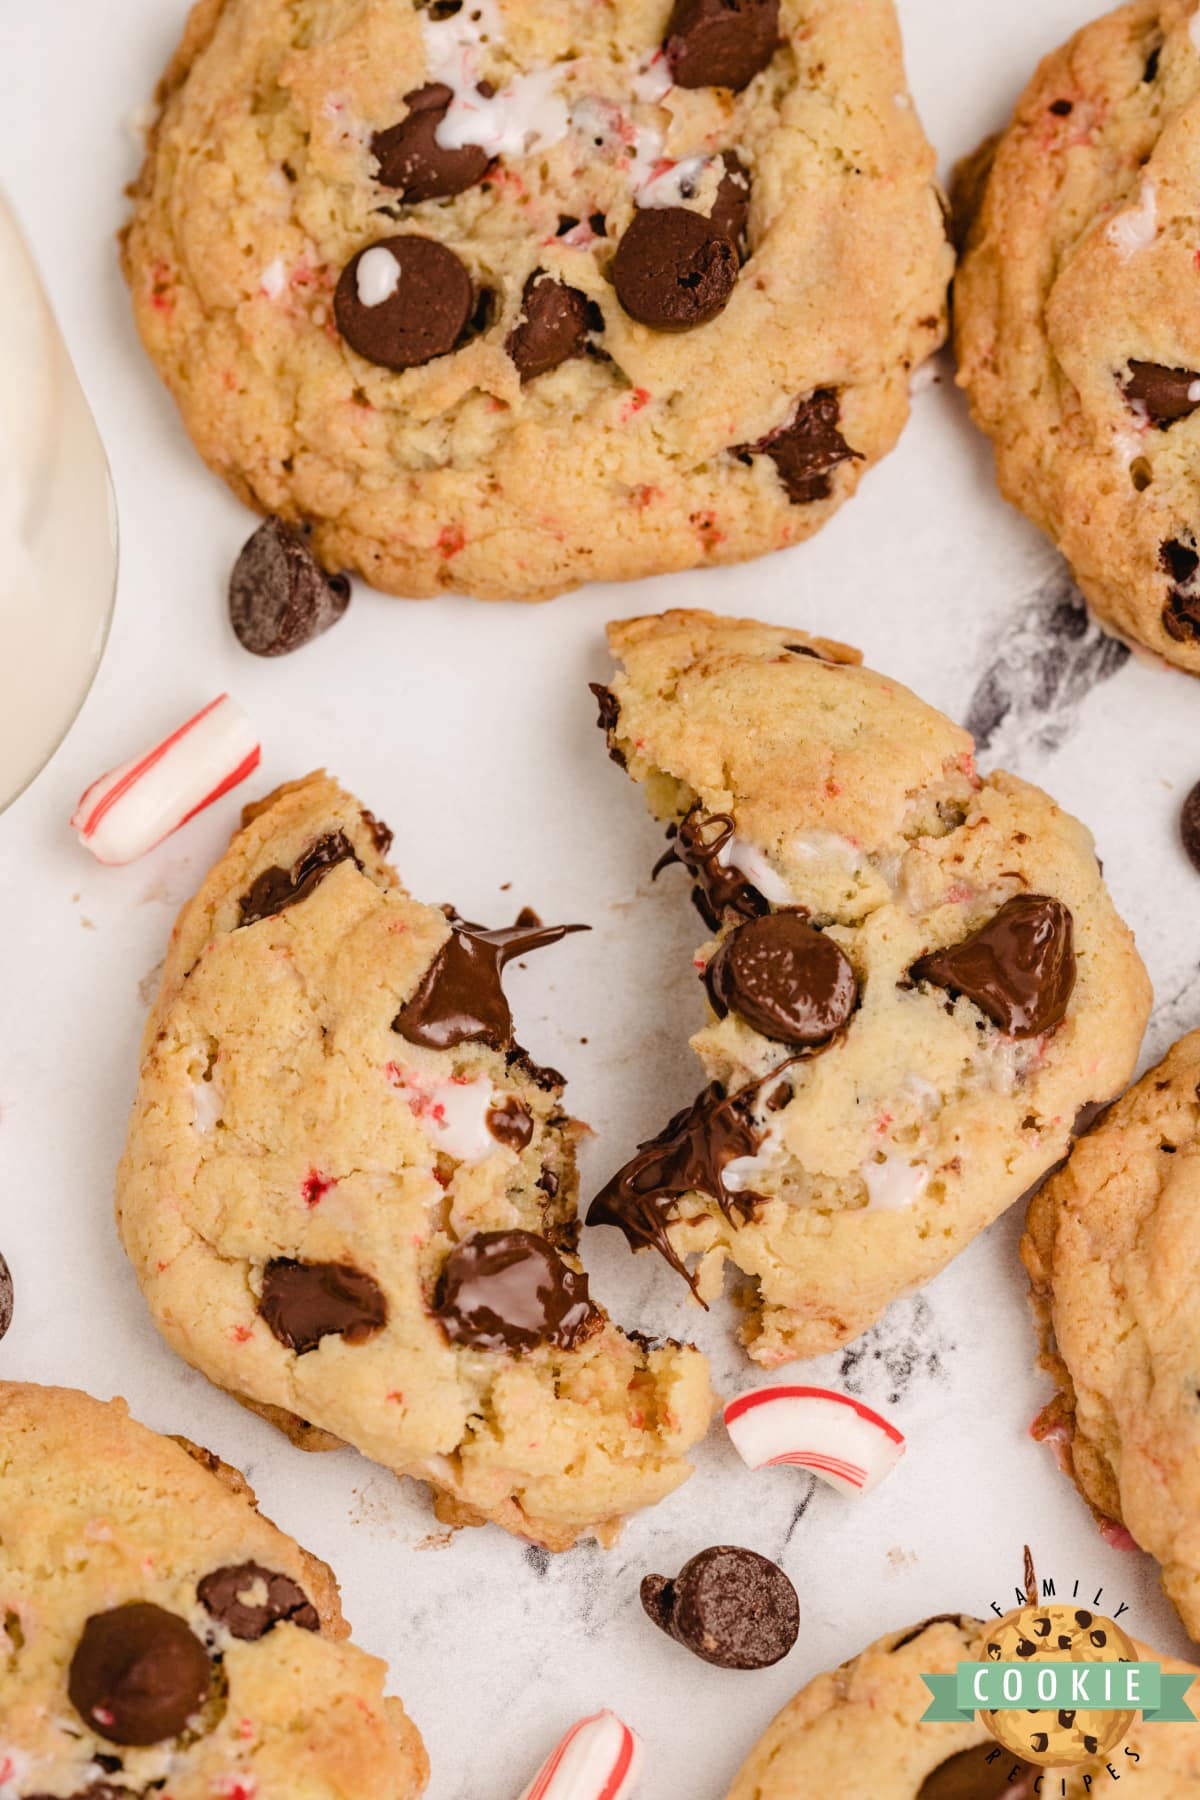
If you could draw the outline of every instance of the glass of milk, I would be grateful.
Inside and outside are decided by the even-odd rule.
[[[99,667],[113,611],[117,566],[116,514],[108,468],[97,430],[25,243],[0,192],[0,812],[20,794],[58,748],[79,711]]]

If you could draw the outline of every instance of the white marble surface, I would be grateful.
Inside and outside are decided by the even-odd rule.
[[[432,1800],[513,1800],[560,1728],[583,1711],[611,1704],[643,1732],[649,1752],[640,1800],[716,1800],[775,1707],[807,1678],[888,1627],[1009,1597],[1028,1538],[1043,1572],[1130,1604],[1133,1628],[1174,1651],[1184,1648],[1145,1558],[1106,1549],[1073,1491],[1026,1431],[1041,1401],[1011,1216],[848,1353],[804,1372],[892,1406],[911,1446],[896,1476],[857,1508],[793,1471],[748,1475],[717,1430],[693,1481],[604,1554],[588,1546],[553,1561],[487,1529],[440,1541],[421,1489],[402,1487],[349,1452],[308,1459],[172,1358],[151,1329],[112,1228],[111,1197],[146,994],[176,907],[220,848],[239,806],[229,799],[128,871],[98,869],[72,842],[65,820],[86,781],[227,686],[261,725],[264,786],[326,762],[397,828],[399,865],[416,892],[497,922],[516,900],[596,926],[513,980],[521,1031],[535,1055],[569,1071],[576,1108],[596,1126],[585,1190],[697,1087],[685,1040],[701,1006],[688,959],[696,935],[680,882],[646,883],[660,838],[603,754],[585,681],[605,676],[602,623],[622,612],[690,602],[762,615],[847,639],[942,708],[986,722],[1011,699],[988,754],[1044,784],[1094,827],[1118,905],[1136,928],[1158,995],[1148,1053],[1200,1022],[1196,918],[1200,887],[1175,842],[1177,804],[1200,770],[1196,690],[1185,677],[1130,659],[1093,686],[1107,658],[1094,637],[1063,642],[1059,567],[1036,533],[1003,505],[945,367],[919,394],[904,443],[816,542],[752,567],[582,593],[536,611],[452,601],[412,606],[359,590],[347,619],[326,639],[278,665],[246,658],[227,633],[221,591],[248,518],[199,464],[134,340],[112,243],[137,155],[125,122],[148,94],[181,25],[183,0],[42,0],[4,6],[0,69],[0,173],[27,225],[112,455],[124,536],[119,608],[107,662],[79,724],[49,769],[0,824],[0,1241],[17,1281],[17,1320],[0,1350],[0,1374],[123,1394],[149,1424],[186,1431],[245,1468],[269,1513],[337,1566],[360,1641],[385,1656],[433,1756]],[[902,0],[914,92],[946,166],[1001,121],[1035,58],[1089,14],[1088,0],[997,7],[988,0]],[[652,1630],[636,1603],[639,1576],[731,1539],[779,1557],[800,1589],[803,1635],[789,1660],[763,1675],[710,1670]],[[721,1318],[688,1313],[679,1283],[658,1260],[630,1260],[615,1232],[588,1233],[584,1251],[599,1291],[626,1323],[696,1333],[728,1394],[752,1380]]]

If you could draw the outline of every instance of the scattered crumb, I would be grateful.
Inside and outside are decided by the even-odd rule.
[[[442,1531],[431,1532],[412,1547],[419,1551],[440,1551],[450,1547],[456,1535],[456,1527]]]
[[[907,1551],[895,1545],[887,1551],[887,1559],[890,1572],[896,1574],[907,1572],[915,1568],[918,1562],[917,1554],[912,1551]]]
[[[80,922],[82,928],[93,931],[97,929],[94,921],[85,915],[81,915]]]
[[[500,892],[506,892],[510,891],[513,885],[511,880],[500,885]]]

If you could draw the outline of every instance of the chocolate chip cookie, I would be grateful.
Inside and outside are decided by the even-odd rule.
[[[1001,139],[979,153],[960,185],[969,229],[954,293],[959,376],[977,423],[992,437],[1001,490],[1056,541],[1100,619],[1192,673],[1200,673],[1200,539],[1197,535],[1197,493],[1200,480],[1200,331],[1194,303],[1197,219],[1191,145],[1200,111],[1200,17],[1193,0],[1133,0],[1086,27],[1041,62]]]
[[[690,1473],[684,1454],[707,1430],[713,1404],[704,1357],[673,1342],[652,1349],[620,1332],[594,1300],[574,1252],[577,1124],[562,1108],[562,1077],[536,1064],[519,1045],[501,979],[506,961],[561,941],[570,929],[521,914],[513,925],[489,928],[411,899],[385,860],[391,833],[331,780],[312,775],[249,809],[245,826],[178,920],[144,1041],[141,1078],[118,1183],[119,1228],[158,1326],[184,1358],[313,1450],[345,1440],[382,1464],[434,1487],[439,1517],[456,1523],[489,1520],[556,1549],[589,1529],[608,1539],[625,1513],[663,1497]]]
[[[839,1800],[1042,1800],[1051,1794],[1064,1800],[1082,1800],[1110,1785],[1109,1763],[1118,1776],[1131,1775],[1133,1790],[1154,1800],[1178,1800],[1200,1781],[1200,1734],[1190,1725],[1136,1724],[1120,1747],[1094,1762],[1052,1772],[1023,1761],[997,1742],[978,1719],[959,1723],[921,1723],[931,1699],[923,1674],[952,1674],[959,1663],[976,1660],[987,1628],[980,1620],[948,1614],[882,1637],[840,1668],[817,1676],[777,1715],[735,1780],[725,1800],[799,1800],[799,1796],[836,1794]],[[1168,1670],[1182,1672],[1187,1666],[1138,1646],[1141,1658],[1155,1657]]]
[[[1042,1362],[1060,1388],[1034,1430],[1054,1443],[1066,1468],[1103,1525],[1120,1524],[1162,1565],[1162,1583],[1191,1636],[1200,1640],[1200,1551],[1195,1542],[1195,1520],[1200,1502],[1200,1312],[1193,1294],[1200,1237],[1200,1032],[1188,1035],[1079,1141],[1066,1166],[1031,1202],[1022,1248],[1042,1343]]]
[[[161,1438],[130,1418],[122,1401],[102,1403],[76,1391],[0,1382],[0,1793],[26,1800],[122,1800],[167,1790],[179,1800],[295,1793],[297,1769],[312,1800],[417,1800],[429,1771],[421,1739],[398,1700],[384,1697],[385,1665],[350,1644],[333,1573],[258,1513],[253,1493],[236,1471],[186,1441]]]
[[[812,535],[895,442],[907,416],[910,372],[942,342],[952,254],[944,234],[932,156],[908,93],[892,1],[670,0],[597,8],[588,0],[398,0],[393,4],[199,0],[165,77],[123,251],[139,330],[203,456],[251,506],[306,526],[321,564],[406,596],[456,589],[489,598],[541,599],[589,579],[625,578],[752,557]]]
[[[725,1261],[750,1277],[744,1338],[753,1358],[766,1365],[827,1351],[859,1335],[900,1294],[930,1279],[982,1229],[1062,1159],[1090,1104],[1110,1100],[1131,1078],[1149,1009],[1150,987],[1130,933],[1114,912],[1086,829],[1039,790],[1005,773],[977,774],[971,737],[892,680],[859,667],[858,652],[787,629],[686,611],[615,624],[609,642],[623,670],[598,697],[610,748],[669,828],[661,879],[680,864],[711,937],[695,958],[708,1021],[693,1039],[709,1085],[611,1177],[590,1205],[589,1223],[620,1226],[633,1247],[655,1246],[705,1300],[720,1290]]]

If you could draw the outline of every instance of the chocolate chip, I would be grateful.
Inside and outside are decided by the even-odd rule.
[[[675,0],[664,45],[672,80],[682,88],[717,86],[740,91],[770,62],[779,44],[779,0]]]
[[[544,1238],[525,1230],[479,1232],[455,1247],[442,1272],[433,1309],[450,1341],[473,1349],[521,1353],[545,1344],[570,1352],[602,1326],[603,1316],[588,1297],[588,1276],[566,1264]]]
[[[247,926],[274,915],[307,899],[334,866],[348,860],[361,867],[352,845],[343,832],[339,831],[322,837],[300,857],[290,871],[279,866],[269,868],[256,877],[250,888],[239,900],[239,926]]]
[[[1059,99],[1050,104],[1049,111],[1057,117],[1068,117],[1073,111],[1074,103],[1068,99]]]
[[[265,658],[289,654],[329,630],[344,615],[351,598],[350,580],[345,574],[327,574],[316,561],[302,532],[273,516],[264,521],[244,544],[230,576],[228,601],[231,626],[244,650]]]
[[[824,1043],[845,1025],[857,1000],[857,981],[848,957],[832,938],[812,927],[800,911],[783,910],[755,918],[738,927],[719,948],[705,970],[705,982],[713,1008],[720,1019],[733,1012],[766,1038],[799,1046]]]
[[[178,1737],[205,1702],[211,1682],[212,1667],[203,1645],[180,1616],[149,1602],[134,1602],[88,1617],[71,1660],[68,1675],[68,1692],[72,1705],[91,1730],[112,1743],[145,1747]]]
[[[258,1310],[276,1339],[299,1355],[313,1351],[326,1336],[340,1336],[347,1344],[356,1345],[366,1341],[387,1323],[388,1311],[385,1297],[375,1279],[350,1265],[338,1263],[306,1263],[283,1257],[266,1264]]]
[[[199,1599],[206,1611],[236,1639],[256,1642],[283,1621],[313,1632],[320,1630],[319,1615],[300,1586],[292,1578],[251,1561],[240,1564],[221,1567],[202,1578],[197,1589]]]
[[[1183,847],[1194,867],[1200,872],[1200,783],[1196,783],[1187,795],[1180,815],[1180,830]],[[2,1309],[0,1309],[0,1320],[2,1320]]]
[[[387,855],[394,840],[394,834],[390,827],[367,809],[363,808],[361,812],[362,821],[370,833],[378,854],[382,857]]]
[[[666,868],[674,864],[684,865],[693,879],[692,899],[700,915],[713,932],[719,930],[727,911],[748,919],[768,912],[769,903],[740,871],[722,860],[736,833],[735,820],[728,814],[705,814],[695,806],[675,830],[674,842],[655,865],[651,876],[655,879]]]
[[[640,1592],[643,1608],[657,1626],[704,1661],[728,1669],[749,1670],[772,1666],[792,1650],[799,1633],[799,1606],[795,1587],[780,1567],[757,1553],[731,1545],[708,1548],[689,1560],[673,1581],[654,1574],[643,1577]]]
[[[840,400],[836,389],[819,389],[800,401],[791,422],[754,443],[737,447],[734,452],[743,458],[764,454],[772,458],[791,503],[807,504],[830,497],[832,491],[831,472],[843,462],[862,459],[860,454],[849,447],[840,430]]]
[[[1163,628],[1175,641],[1188,642],[1200,638],[1200,593],[1194,591],[1194,579],[1200,566],[1200,555],[1194,546],[1173,538],[1160,546],[1159,563],[1174,585],[1162,613]]]
[[[589,303],[586,295],[539,270],[532,273],[524,285],[521,316],[508,337],[506,347],[524,383],[551,370],[570,358],[583,354],[591,326]]]
[[[734,245],[741,261],[745,259],[747,222],[749,214],[751,183],[749,172],[737,152],[728,150],[721,153],[724,171],[712,205],[710,220]]]
[[[732,243],[711,220],[683,207],[640,207],[618,245],[611,272],[616,295],[625,311],[640,323],[659,330],[683,331],[711,320],[723,310],[733,290],[738,274],[738,255]]]
[[[411,1043],[444,1050],[465,1042],[483,1042],[496,1049],[507,1049],[513,1041],[513,1019],[501,985],[504,966],[515,957],[556,943],[570,933],[591,929],[584,925],[544,926],[519,920],[512,927],[489,930],[451,915],[452,932],[433,960],[417,988],[394,1018],[392,1028]]]
[[[909,971],[913,982],[927,981],[971,1000],[1006,1033],[1025,1039],[1050,1030],[1064,1018],[1076,979],[1072,914],[1060,901],[1041,895],[1020,895],[1006,902],[987,923],[961,942],[918,959]]]
[[[338,329],[350,347],[367,360],[395,371],[426,364],[456,347],[471,317],[475,299],[471,278],[457,255],[440,242],[415,235],[388,238],[357,253],[341,272],[333,305]],[[394,285],[390,274],[375,287],[363,277],[367,295],[381,295],[372,305],[360,294],[359,269],[367,255],[377,259],[371,270],[384,267],[380,259],[391,258],[395,269]]]
[[[524,1149],[531,1140],[534,1128],[532,1115],[524,1104],[513,1096],[508,1096],[499,1104],[492,1104],[486,1115],[486,1124],[489,1132],[500,1144],[517,1151]]]
[[[1047,1772],[1013,1757],[1012,1752],[990,1740],[950,1756],[924,1778],[915,1800],[1034,1800],[1036,1792],[1035,1782]]]
[[[403,95],[410,111],[399,123],[372,136],[371,149],[379,164],[378,180],[381,185],[398,191],[405,204],[458,195],[478,182],[486,172],[490,159],[488,152],[479,145],[446,148],[438,142],[436,135],[453,98],[453,90],[447,84],[434,82]]]
[[[1151,362],[1130,359],[1129,375],[1121,384],[1122,393],[1128,404],[1143,409],[1152,424],[1162,429],[1194,412],[1200,405],[1200,372],[1173,368]]]
[[[9,1267],[4,1257],[0,1254],[0,1340],[4,1337],[11,1326],[14,1306],[14,1298],[13,1281]]]

